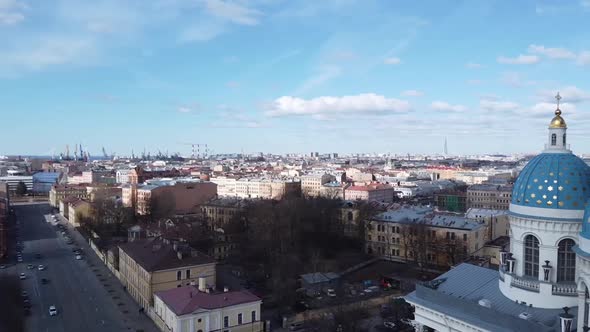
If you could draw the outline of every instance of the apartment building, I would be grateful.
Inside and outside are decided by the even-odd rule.
[[[114,199],[122,197],[122,191],[121,187],[113,185],[90,185],[86,187],[87,193],[87,197],[90,202],[94,202],[98,200],[107,199]]]
[[[201,205],[201,211],[212,229],[223,228],[228,223],[246,207],[246,201],[238,198],[218,198]]]
[[[236,185],[237,179],[232,177],[218,176],[220,177],[213,177],[209,180],[217,185],[217,193],[218,197],[236,197]]]
[[[467,196],[465,192],[442,192],[434,195],[435,203],[439,211],[458,212],[463,213],[467,211]]]
[[[467,207],[470,208],[499,210],[508,210],[512,195],[513,185],[476,184],[468,187],[467,190]]]
[[[435,214],[431,207],[402,207],[401,208],[384,212],[371,219],[368,224],[366,235],[366,249],[367,253],[390,260],[404,262],[414,262],[434,266],[452,266],[468,257],[483,247],[489,238],[484,224],[479,222],[455,215]]]
[[[67,216],[65,216],[70,224],[75,227],[80,227],[80,219],[85,217],[89,217],[91,214],[91,206],[89,202],[80,199],[74,198],[72,201],[68,202]]]
[[[88,191],[86,185],[54,185],[51,189],[49,193],[49,202],[52,207],[57,208],[60,206],[60,201],[67,197],[74,197],[82,199],[88,199]]]
[[[393,202],[395,191],[394,187],[390,185],[384,184],[370,184],[362,186],[351,186],[345,189],[344,195],[346,200],[355,200],[370,201],[378,202],[389,203]]]
[[[157,206],[171,210],[173,214],[187,214],[200,212],[200,205],[215,197],[217,193],[217,185],[214,183],[191,178],[181,178],[177,179],[152,179],[143,184],[136,185],[132,184],[122,185],[122,204],[127,207],[134,207],[137,214],[144,215],[151,213],[151,210]]]
[[[307,196],[314,197],[319,196],[322,191],[322,186],[325,184],[336,181],[336,176],[329,174],[307,174],[309,175],[304,175],[300,177],[301,183],[301,190],[302,194]]]
[[[83,172],[75,173],[71,173],[67,175],[67,181],[66,179],[67,184],[71,185],[80,184],[90,184],[94,182],[96,174],[92,171],[81,171]]]
[[[129,175],[131,171],[131,169],[120,169],[116,171],[116,174],[115,178],[116,183],[123,184],[129,183],[130,179],[129,180]]]
[[[129,293],[141,307],[146,308],[153,306],[153,293],[191,285],[203,278],[204,287],[215,289],[216,285],[216,268],[214,259],[189,247],[185,244],[174,243],[160,238],[143,239],[119,245],[119,276],[123,285]]]
[[[212,291],[200,285],[192,285],[156,292],[154,296],[154,310],[156,317],[156,324],[173,332],[192,332],[197,331],[206,332],[215,331],[248,332],[258,332],[263,331],[263,324],[261,320],[261,299],[246,290],[238,290],[232,291],[226,288],[221,292]]]

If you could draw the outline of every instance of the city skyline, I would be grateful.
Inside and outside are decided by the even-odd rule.
[[[547,127],[555,109],[555,93],[561,93],[563,116],[568,125],[571,148],[577,154],[590,153],[590,121],[583,113],[590,105],[590,86],[583,80],[590,69],[590,30],[583,28],[590,15],[590,1],[547,2],[431,2],[419,5],[399,2],[340,0],[316,2],[275,0],[198,1],[164,0],[146,2],[101,0],[89,5],[74,0],[58,0],[41,3],[24,0],[0,0],[0,37],[4,42],[0,49],[0,84],[5,141],[0,155],[58,155],[68,145],[80,144],[93,155],[100,155],[102,147],[119,155],[141,154],[141,150],[192,153],[187,142],[205,144],[216,153],[244,152],[301,153],[312,152],[442,153],[447,140],[449,154],[538,153],[544,148]]]

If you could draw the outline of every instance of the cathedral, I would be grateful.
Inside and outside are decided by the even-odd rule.
[[[558,93],[555,114],[549,123],[546,143],[542,152],[527,163],[515,182],[509,209],[510,233],[510,245],[499,252],[500,264],[498,271],[467,264],[460,264],[431,282],[417,285],[416,290],[405,298],[415,307],[416,321],[428,331],[540,331],[582,332],[590,330],[589,326],[590,238],[590,166],[571,152],[568,142],[566,122],[559,107],[560,98]]]

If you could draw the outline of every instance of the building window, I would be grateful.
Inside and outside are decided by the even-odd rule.
[[[551,137],[551,145],[554,146],[556,145],[556,134],[552,134]]]
[[[182,273],[181,272],[183,271],[177,271],[177,280],[181,280],[181,275]]]
[[[570,282],[575,281],[575,267],[576,255],[571,248],[576,244],[572,239],[565,239],[560,241],[558,245],[558,253],[557,276],[557,282]]]
[[[563,144],[565,147],[566,143],[566,135],[564,132],[563,137]]]
[[[525,270],[524,272],[525,276],[533,277],[538,278],[539,274],[539,240],[535,236],[531,235],[526,235],[524,243],[524,266]]]
[[[352,221],[353,219],[353,213],[350,211],[349,210],[347,217],[348,217],[348,221]]]
[[[257,321],[256,320],[256,311],[252,311],[251,314],[252,323],[253,322]]]
[[[463,234],[463,241],[467,241],[467,234]]]
[[[239,313],[238,316],[238,324],[242,324],[242,313]]]
[[[190,279],[191,275],[191,273],[190,269],[187,269],[186,272],[186,279]]]
[[[224,318],[224,327],[229,327],[229,318],[230,317],[226,316]]]

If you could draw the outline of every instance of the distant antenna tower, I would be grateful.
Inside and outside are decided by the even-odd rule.
[[[444,155],[448,155],[447,139],[445,136],[444,143]]]

